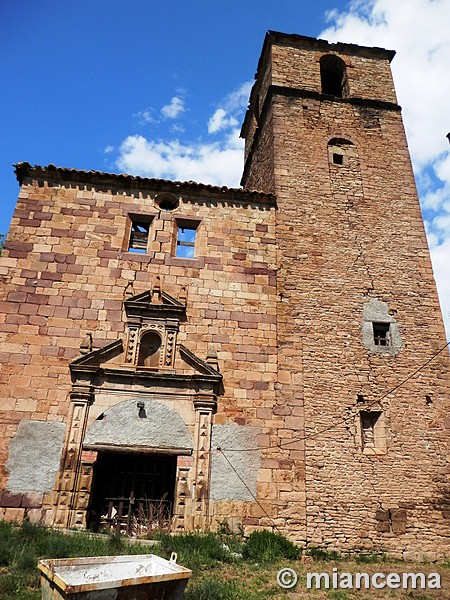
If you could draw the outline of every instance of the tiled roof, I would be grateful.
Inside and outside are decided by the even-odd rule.
[[[89,171],[59,167],[51,164],[47,166],[31,165],[27,162],[21,162],[14,165],[17,179],[21,186],[26,178],[45,180],[95,184],[94,182],[108,183],[115,187],[130,189],[152,189],[182,193],[194,193],[204,196],[225,194],[236,200],[275,203],[275,196],[268,193],[240,188],[231,188],[224,186],[216,186],[190,181],[184,182],[153,178],[147,178],[125,174],[116,174],[93,170]]]

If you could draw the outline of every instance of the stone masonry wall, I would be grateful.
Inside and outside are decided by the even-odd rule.
[[[216,350],[226,386],[215,417],[215,424],[235,423],[263,429],[265,417],[273,402],[276,373],[276,250],[273,200],[263,195],[255,195],[190,184],[181,187],[170,183],[133,183],[133,178],[117,179],[86,174],[76,175],[73,171],[36,168],[23,184],[4,253],[0,259],[1,293],[0,329],[2,338],[0,394],[2,489],[8,490],[7,462],[10,442],[14,437],[22,420],[66,422],[69,414],[71,380],[68,365],[79,353],[80,342],[88,330],[93,333],[94,346],[99,347],[122,336],[125,329],[122,303],[126,288],[136,293],[150,289],[155,278],[159,275],[164,290],[177,298],[184,286],[187,291],[187,321],[181,325],[178,340],[204,359],[212,345]],[[194,260],[174,257],[176,219],[195,219],[199,221]],[[130,224],[128,214],[153,217],[150,229],[151,251],[146,255],[127,252]],[[14,498],[6,491],[2,510],[8,519],[22,516],[33,490],[16,490]],[[174,190],[181,198],[180,205],[174,212],[160,211],[154,201],[155,193]],[[39,499],[34,498],[33,508],[39,508]]]
[[[448,451],[449,360],[443,325],[400,112],[377,105],[361,105],[321,97],[318,52],[273,43],[272,81],[298,89],[291,96],[288,91],[272,97],[273,130],[259,132],[259,140],[274,136],[274,189],[277,199],[277,239],[280,254],[278,324],[278,374],[276,405],[286,411],[283,436],[301,439],[294,450],[279,438],[278,445],[288,454],[284,496],[288,506],[296,506],[297,519],[304,501],[307,531],[302,534],[302,522],[291,523],[280,502],[279,518],[286,517],[286,530],[312,545],[343,549],[384,550],[406,557],[424,555],[431,557],[448,553],[449,482]],[[341,56],[348,66],[351,94],[396,102],[387,60],[371,60],[356,56]],[[362,342],[369,306],[388,306],[386,320],[395,324],[397,350],[369,347]],[[362,415],[375,412],[380,415],[376,430],[379,445],[373,449],[363,446]],[[258,178],[258,162],[247,165],[249,182]],[[342,153],[342,164],[333,164],[333,153]],[[317,92],[303,97],[298,87]],[[280,501],[284,490],[280,485],[275,493]]]
[[[274,527],[301,544],[347,550],[387,551],[399,556],[435,558],[449,553],[450,486],[448,460],[449,432],[449,359],[441,315],[400,112],[396,104],[387,51],[363,49],[275,34],[269,35],[246,122],[248,135],[243,186],[276,194],[276,198],[259,193],[63,169],[18,167],[24,179],[6,248],[0,260],[0,360],[1,516],[8,519],[20,518],[27,510],[37,521],[44,491],[42,480],[31,489],[22,489],[26,469],[18,459],[10,460],[10,441],[38,422],[51,424],[36,429],[61,432],[69,417],[71,380],[68,367],[87,331],[92,331],[96,348],[124,336],[124,294],[146,291],[159,276],[164,290],[176,298],[187,290],[187,320],[181,324],[178,340],[202,359],[215,347],[224,384],[213,426],[213,455],[212,518],[242,521],[248,532],[257,527]],[[351,100],[321,95],[319,58],[328,51],[339,55],[346,64]],[[131,218],[151,219],[148,254],[127,252]],[[177,227],[198,223],[194,259],[175,258]],[[159,192],[176,193],[181,202],[175,211],[160,210],[154,199]],[[388,323],[388,344],[375,344],[373,322]],[[230,463],[249,479],[248,489],[241,486]],[[54,471],[55,452],[46,458],[46,478]],[[6,466],[14,468],[13,489],[8,488],[11,474]],[[44,452],[39,439],[33,447]]]

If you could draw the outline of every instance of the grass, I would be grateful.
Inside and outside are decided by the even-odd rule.
[[[71,536],[52,530],[35,526],[26,521],[19,527],[0,521],[0,599],[5,600],[15,599],[26,600],[37,600],[41,598],[39,575],[37,563],[40,558],[66,558],[81,556],[91,556],[114,555],[125,553],[130,554],[141,554],[151,552],[151,547],[133,546],[128,546],[122,537],[113,534],[106,539],[95,538],[87,534],[79,534]]]
[[[360,554],[351,559],[317,548],[310,551],[307,560],[312,562],[303,563],[298,549],[283,537],[269,532],[255,532],[248,539],[226,532],[214,533],[192,533],[170,536],[163,534],[158,536],[159,546],[129,545],[124,537],[113,535],[106,539],[100,539],[84,533],[68,536],[59,532],[34,526],[26,522],[19,527],[0,521],[0,599],[5,600],[40,600],[39,574],[36,566],[38,559],[121,554],[136,554],[153,553],[168,558],[172,552],[178,553],[178,563],[193,569],[193,576],[186,590],[185,600],[257,600],[261,599],[288,600],[375,600],[387,598],[394,600],[450,600],[450,563],[430,565],[389,561],[386,557],[373,554]],[[347,590],[306,589],[306,574],[313,571],[331,573],[334,566],[342,573],[365,572],[369,573],[440,572],[442,580],[441,590]],[[282,590],[277,583],[277,572],[284,567],[293,568],[299,575],[298,583],[294,590]]]

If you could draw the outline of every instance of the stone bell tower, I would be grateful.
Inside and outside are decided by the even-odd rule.
[[[277,199],[276,229],[278,248],[278,377],[274,414],[284,414],[284,428],[278,431],[280,452],[285,458],[286,473],[277,475],[277,516],[311,545],[358,549],[382,548],[406,557],[415,553],[447,552],[450,511],[448,456],[449,361],[443,324],[403,125],[389,66],[395,52],[271,32],[266,36],[242,132],[246,145],[243,187],[274,193]]]

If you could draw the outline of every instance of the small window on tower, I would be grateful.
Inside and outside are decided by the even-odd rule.
[[[373,322],[373,330],[374,344],[377,346],[390,346],[390,324],[383,322]]]
[[[333,164],[340,165],[344,164],[343,163],[343,154],[333,153],[332,157],[333,159]]]
[[[194,258],[195,245],[198,223],[191,223],[177,222],[177,238],[176,243],[175,256],[181,258]]]
[[[362,444],[362,448],[365,453],[382,453],[386,451],[386,438],[385,427],[383,421],[383,413],[380,411],[360,411],[360,421]]]
[[[128,252],[142,253],[146,253],[148,245],[151,220],[150,219],[146,220],[145,217],[131,217],[131,222],[130,235],[128,247]]]

